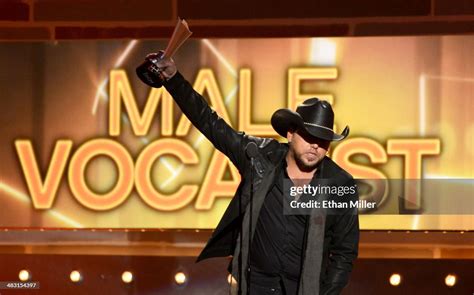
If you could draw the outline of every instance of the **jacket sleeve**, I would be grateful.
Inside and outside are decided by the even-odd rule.
[[[345,211],[342,215],[336,216],[337,220],[334,225],[333,229],[334,233],[333,238],[329,247],[329,264],[327,268],[327,276],[321,287],[321,295],[335,295],[340,294],[345,286],[347,285],[353,265],[353,261],[357,258],[358,254],[359,234],[359,223],[357,209],[353,208]],[[355,186],[355,193],[348,196],[347,200],[357,201],[359,199],[356,185],[354,179],[351,179],[343,185],[346,186]]]
[[[171,79],[164,83],[164,86],[171,95],[182,111],[190,121],[215,147],[229,158],[239,171],[243,171],[246,159],[245,152],[245,148],[248,138],[244,132],[237,132],[226,123],[208,104],[200,94],[199,95],[178,71]]]

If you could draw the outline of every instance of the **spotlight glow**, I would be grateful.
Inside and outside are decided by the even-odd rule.
[[[399,286],[401,282],[402,278],[400,274],[395,273],[391,275],[390,280],[390,284],[393,286]]]
[[[445,278],[445,282],[446,286],[451,287],[452,287],[456,284],[457,280],[457,276],[454,274],[448,274]]]
[[[175,280],[178,285],[181,285],[185,283],[187,279],[186,275],[182,272],[177,272],[175,276]]]
[[[25,282],[30,280],[31,278],[31,273],[27,270],[21,270],[19,273],[19,277],[20,281]]]
[[[83,280],[82,275],[79,271],[75,270],[70,273],[70,280],[75,283],[77,283]]]
[[[133,279],[133,275],[130,271],[126,271],[124,272],[123,272],[122,276],[122,280],[123,282],[128,284],[132,282],[134,278]]]
[[[328,39],[324,38],[313,38],[311,42],[311,51],[310,62],[315,65],[326,66],[334,66],[336,63],[336,44]]]

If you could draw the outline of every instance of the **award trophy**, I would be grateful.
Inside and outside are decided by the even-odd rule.
[[[178,19],[178,21],[171,38],[165,50],[157,53],[152,53],[146,56],[145,61],[140,65],[136,68],[136,72],[139,78],[146,84],[152,87],[157,88],[161,87],[164,79],[161,74],[162,69],[158,66],[158,62],[160,59],[171,58],[178,49],[189,37],[192,33],[189,28],[185,20]]]

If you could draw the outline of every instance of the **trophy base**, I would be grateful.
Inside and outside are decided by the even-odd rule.
[[[155,88],[159,88],[163,86],[163,81],[160,76],[160,72],[157,68],[151,61],[147,59],[141,65],[136,68],[136,73],[137,75],[141,80],[143,82],[151,87]]]

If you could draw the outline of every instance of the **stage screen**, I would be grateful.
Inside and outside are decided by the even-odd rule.
[[[140,82],[134,71],[147,54],[166,47],[166,40],[115,40],[111,41],[75,41],[2,43],[0,50],[1,139],[0,152],[0,228],[215,228],[239,184],[240,176],[235,167],[196,130],[183,115],[164,88],[152,89]],[[474,230],[474,36],[421,36],[413,37],[246,39],[189,39],[174,57],[180,71],[198,92],[202,93],[219,115],[234,128],[256,136],[279,138],[270,125],[271,114],[279,108],[294,108],[305,99],[314,96],[330,101],[335,111],[335,127],[338,134],[348,124],[351,131],[348,138],[331,146],[329,155],[357,179],[382,180],[384,190],[376,196],[378,188],[368,181],[360,199],[376,198],[379,204],[378,209],[360,213],[361,229],[388,230]]]

